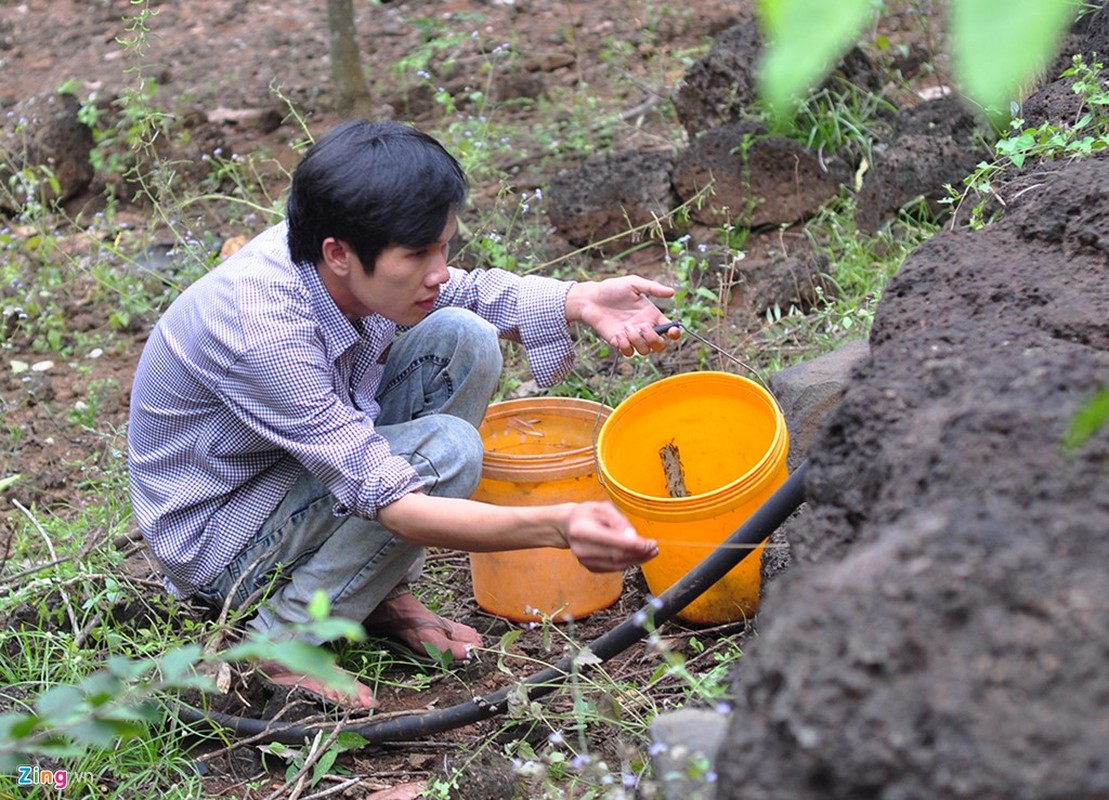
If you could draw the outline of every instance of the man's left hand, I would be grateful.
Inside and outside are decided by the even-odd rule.
[[[667,339],[655,331],[655,326],[667,322],[667,317],[652,303],[652,298],[666,299],[674,295],[674,288],[637,276],[624,276],[596,282],[581,282],[570,288],[566,301],[566,315],[569,322],[579,321],[589,325],[599,336],[626,356],[664,350]],[[675,327],[666,333],[669,338],[676,339],[680,336],[679,328]]]

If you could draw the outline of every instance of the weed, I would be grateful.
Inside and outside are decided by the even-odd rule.
[[[1048,120],[1035,127],[1026,127],[1024,118],[1016,117],[1010,121],[1008,135],[994,143],[996,158],[990,162],[981,162],[973,172],[964,179],[962,189],[947,186],[948,196],[941,201],[953,206],[952,229],[961,222],[960,209],[971,202],[964,224],[973,229],[980,229],[999,217],[1006,205],[1005,200],[994,190],[994,183],[1011,168],[1020,170],[1030,163],[1087,157],[1109,149],[1109,88],[1102,77],[1103,65],[1099,60],[1088,65],[1082,55],[1073,55],[1071,64],[1059,77],[1071,79],[1071,88],[1080,100],[1079,110],[1072,121],[1055,122]]]

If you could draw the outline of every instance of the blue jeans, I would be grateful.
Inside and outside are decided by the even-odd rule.
[[[232,607],[238,608],[251,597],[266,596],[249,626],[253,631],[276,634],[288,625],[311,623],[306,606],[319,589],[330,598],[331,614],[360,622],[390,595],[400,592],[423,571],[424,548],[398,539],[377,522],[354,516],[337,517],[331,512],[337,499],[306,470],[250,543],[199,596],[218,606],[234,591]],[[477,430],[499,380],[502,358],[494,327],[469,311],[450,308],[436,311],[397,339],[390,349],[377,399],[382,409],[375,429],[389,441],[393,453],[408,459],[423,480],[426,494],[469,498],[480,479],[483,445]]]

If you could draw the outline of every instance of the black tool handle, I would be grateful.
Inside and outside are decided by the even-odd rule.
[[[670,321],[654,326],[654,331],[659,334],[664,334],[672,328],[682,328],[680,321]]]

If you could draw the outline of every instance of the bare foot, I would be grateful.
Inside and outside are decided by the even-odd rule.
[[[346,709],[367,711],[375,708],[375,701],[372,689],[336,667],[335,671],[353,679],[353,688],[349,691],[339,688],[332,688],[316,678],[302,673],[291,672],[279,662],[261,661],[256,666],[264,681],[272,685],[297,689],[315,698]]]
[[[472,650],[482,646],[481,636],[474,628],[442,618],[429,609],[411,593],[406,593],[381,603],[365,620],[364,626],[371,635],[386,636],[399,641],[418,654],[429,655],[425,644],[430,644],[442,653],[449,653],[453,659],[465,660],[469,658]]]

